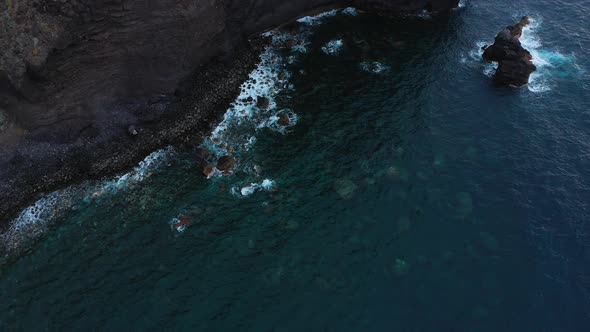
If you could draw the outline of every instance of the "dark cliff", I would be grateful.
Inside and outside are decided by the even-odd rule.
[[[384,13],[414,12],[425,9],[436,13],[456,6],[458,0],[164,0],[157,1],[27,0],[5,0],[0,3],[0,223],[12,216],[18,207],[29,202],[35,193],[56,188],[71,181],[118,172],[132,165],[153,150],[202,134],[237,93],[239,86],[256,61],[258,53],[257,44],[247,42],[251,36],[322,9],[352,6],[363,10]],[[138,137],[129,137],[128,127],[136,124],[142,129]],[[170,109],[172,101],[177,105]]]

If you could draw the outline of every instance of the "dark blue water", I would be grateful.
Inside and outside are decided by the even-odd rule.
[[[127,182],[112,183],[93,197],[94,184],[86,184],[56,195],[51,211],[59,210],[50,227],[36,227],[36,241],[25,241],[18,256],[6,260],[0,271],[0,330],[213,330],[292,331],[306,330],[405,331],[586,331],[590,325],[590,99],[588,2],[522,1],[471,2],[446,17],[388,18],[340,13],[303,26],[296,37],[306,41],[304,52],[274,49],[278,68],[292,74],[272,88],[272,110],[252,115],[253,122],[229,117],[222,141],[234,147],[239,166],[232,175],[203,180],[193,151],[177,149],[164,155],[162,161]],[[490,69],[478,60],[478,44],[491,41],[502,26],[511,24],[526,13],[536,22],[524,37],[540,68],[530,87],[517,90],[495,87],[484,73]],[[191,221],[184,233],[170,226],[181,213]],[[292,125],[286,130],[273,122],[278,114],[289,113]],[[3,235],[3,242],[16,247],[15,232]]]

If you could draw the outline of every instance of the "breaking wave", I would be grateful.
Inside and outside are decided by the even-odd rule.
[[[310,42],[310,38],[313,33],[312,28],[322,23],[323,19],[334,16],[340,13],[355,16],[359,13],[353,8],[346,8],[342,10],[333,10],[314,16],[303,17],[298,20],[301,25],[295,30],[285,31],[278,29],[267,32],[264,37],[270,38],[270,43],[265,49],[260,57],[260,62],[242,85],[240,94],[227,110],[222,120],[202,143],[202,147],[211,152],[207,159],[210,164],[215,164],[217,159],[226,155],[231,155],[237,162],[236,169],[258,177],[262,175],[255,164],[245,161],[249,158],[241,158],[255,145],[261,130],[266,129],[281,134],[287,134],[290,127],[294,126],[298,120],[296,112],[287,107],[281,107],[282,103],[277,100],[281,93],[294,90],[294,86],[289,83],[292,74],[289,70],[289,65],[296,63],[302,54],[307,53]],[[237,193],[241,196],[247,196],[259,189],[267,187],[264,182],[259,184],[251,183],[245,187],[235,186]],[[321,47],[326,54],[335,55],[339,52],[343,44],[342,40],[334,40]],[[220,172],[216,171],[215,176],[222,176]]]
[[[523,29],[523,33],[520,39],[523,47],[531,53],[533,63],[537,66],[537,70],[531,74],[528,89],[533,92],[543,92],[550,91],[555,85],[555,79],[559,78],[575,76],[581,73],[582,69],[577,65],[573,54],[568,55],[563,54],[558,51],[544,48],[541,39],[537,33],[542,23],[542,19],[538,18],[531,18],[529,25]]]
[[[50,225],[65,217],[68,213],[101,198],[123,192],[142,182],[153,174],[159,168],[164,165],[174,152],[173,148],[169,147],[152,153],[141,162],[131,171],[110,181],[96,182],[88,182],[70,187],[47,194],[25,209],[14,219],[10,222],[7,230],[0,235],[0,257],[0,261],[11,255],[19,252],[29,243],[37,239],[45,233]]]

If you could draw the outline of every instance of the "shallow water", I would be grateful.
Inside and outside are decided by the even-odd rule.
[[[148,166],[117,181],[83,185],[56,196],[62,203],[51,227],[42,227],[38,241],[27,242],[26,251],[2,266],[0,274],[0,326],[8,330],[165,330],[293,330],[580,331],[590,324],[589,206],[590,190],[590,85],[588,51],[582,47],[590,42],[585,22],[590,10],[582,2],[532,1],[469,2],[446,17],[381,18],[348,12],[306,20],[298,38],[307,41],[292,51],[275,48],[272,54],[277,69],[289,71],[288,81],[260,87],[275,108],[265,112],[248,107],[248,118],[236,111],[217,138],[226,146],[234,147],[239,167],[233,175],[203,179],[191,151],[169,150]],[[517,90],[494,87],[477,56],[478,44],[491,41],[501,26],[511,24],[526,13],[536,21],[523,40],[541,65],[530,87]],[[277,114],[289,111],[292,127],[276,126]],[[185,231],[178,232],[174,224],[181,213],[191,221]],[[21,219],[36,222],[50,218],[35,212]],[[205,144],[214,147],[216,136]],[[239,102],[229,110],[244,107]]]

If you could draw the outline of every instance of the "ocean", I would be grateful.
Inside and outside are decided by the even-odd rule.
[[[204,178],[193,149],[171,147],[155,152],[130,173],[100,182],[85,182],[47,195],[16,217],[0,239],[5,250],[0,267],[0,331],[125,330],[290,331],[586,331],[590,325],[590,56],[590,5],[582,1],[469,1],[445,15],[417,15],[391,18],[360,13],[351,8],[302,19],[287,31],[271,31],[266,35],[273,40],[223,120],[202,144],[214,159],[230,152],[238,164],[232,174]],[[481,61],[481,45],[490,44],[502,27],[516,23],[524,14],[533,18],[521,39],[538,68],[528,86],[518,89],[494,86],[491,79],[494,67]],[[265,110],[245,100],[260,96],[269,100]]]

